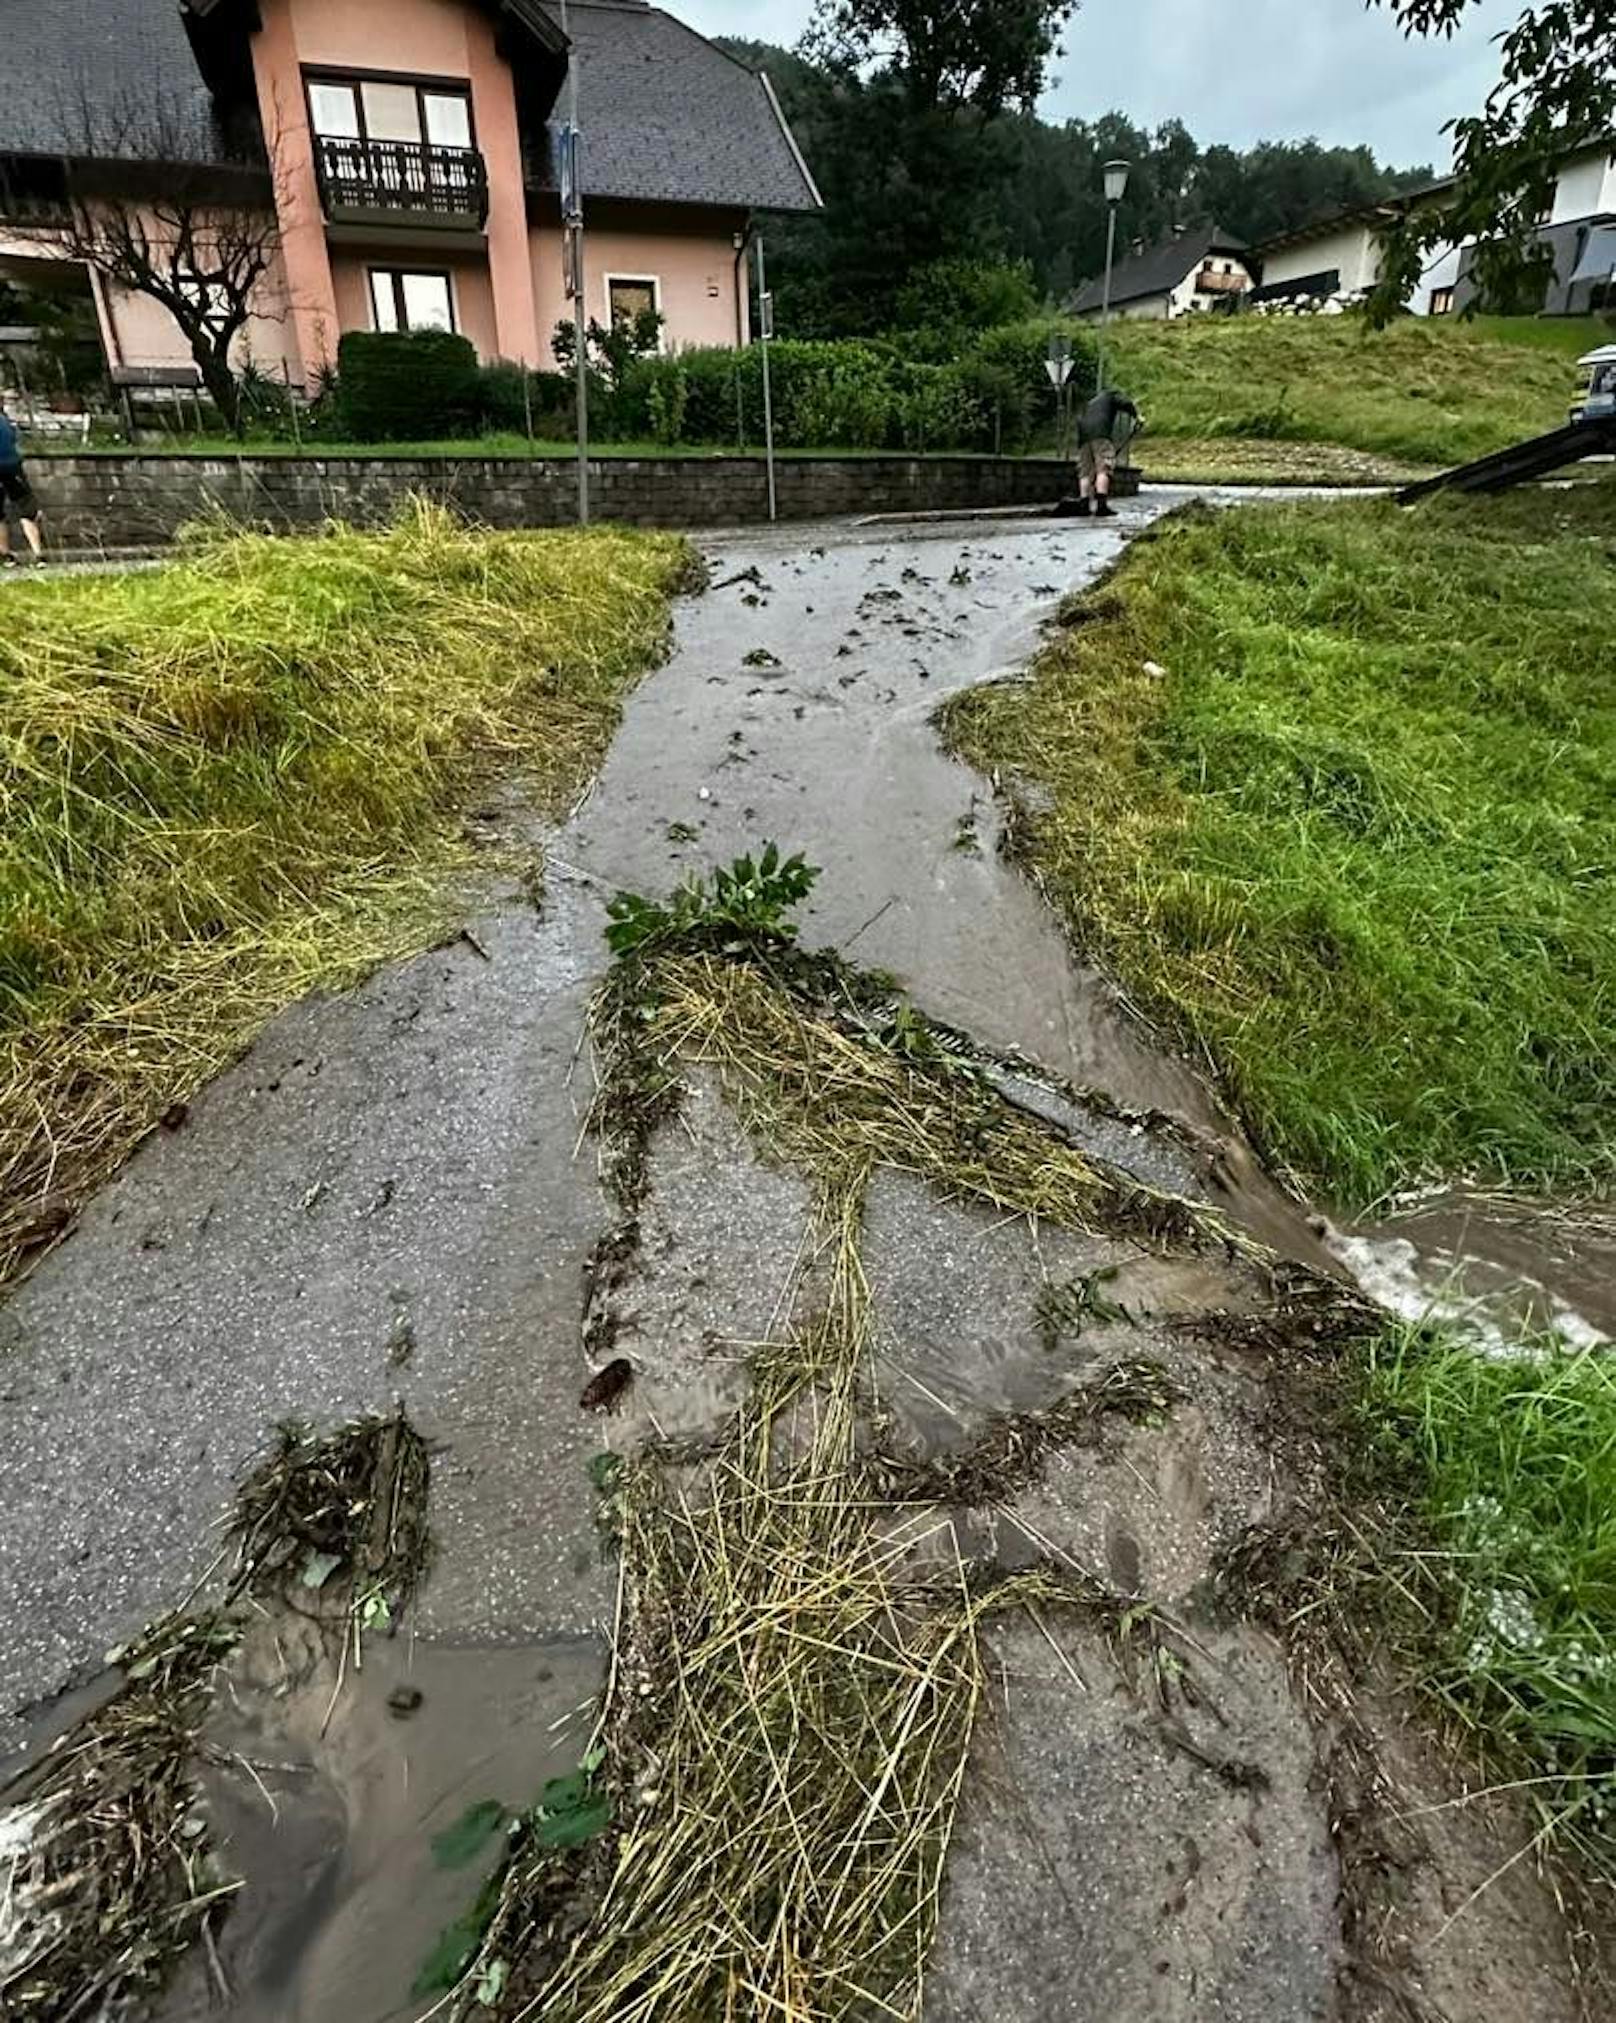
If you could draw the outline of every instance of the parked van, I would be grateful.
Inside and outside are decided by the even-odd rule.
[[[1595,349],[1578,361],[1584,376],[1584,385],[1578,402],[1571,410],[1570,418],[1573,425],[1588,421],[1616,419],[1616,343]]]

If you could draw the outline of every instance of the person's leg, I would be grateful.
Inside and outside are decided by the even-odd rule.
[[[1097,516],[1111,516],[1113,511],[1109,503],[1109,498],[1116,459],[1116,448],[1113,442],[1106,440],[1096,446],[1096,467],[1095,482],[1096,502],[1095,511]]]
[[[35,560],[39,561],[43,560],[44,547],[43,536],[40,519],[36,516],[20,518],[20,522],[25,538]]]
[[[3,498],[0,498],[0,565],[10,565],[15,559],[12,554],[9,521],[6,512]]]
[[[1092,512],[1092,497],[1095,481],[1094,445],[1088,442],[1081,442],[1078,447],[1077,457],[1080,497],[1084,513]]]

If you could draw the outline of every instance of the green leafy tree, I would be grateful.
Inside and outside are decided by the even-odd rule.
[[[877,73],[898,83],[912,104],[923,110],[968,111],[987,119],[1012,105],[1030,111],[1040,96],[1063,30],[1077,9],[1078,0],[823,0],[803,50],[835,70]]]
[[[1390,224],[1382,237],[1382,279],[1370,303],[1372,319],[1383,324],[1405,304],[1434,246],[1474,241],[1471,271],[1478,292],[1466,313],[1481,307],[1504,310],[1538,308],[1552,269],[1552,250],[1538,238],[1539,221],[1552,203],[1559,166],[1568,152],[1605,139],[1616,125],[1616,9],[1611,0],[1552,0],[1525,9],[1514,27],[1499,39],[1502,75],[1480,113],[1452,121],[1456,190],[1444,206],[1416,208]],[[1453,37],[1475,0],[1376,0],[1390,7],[1408,36]]]

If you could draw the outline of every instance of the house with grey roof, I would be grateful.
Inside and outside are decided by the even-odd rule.
[[[1138,243],[1113,269],[1109,298],[1111,313],[1124,319],[1166,320],[1189,314],[1232,309],[1255,282],[1255,270],[1245,240],[1213,224],[1181,229],[1150,249]],[[1069,305],[1072,314],[1086,321],[1099,321],[1105,306],[1104,276],[1091,279],[1079,289]]]
[[[767,79],[646,0],[573,0],[563,34],[560,7],[541,0],[45,0],[8,11],[0,139],[0,282],[88,290],[110,365],[137,371],[184,365],[188,348],[175,320],[150,296],[121,291],[64,257],[62,229],[74,206],[151,203],[151,231],[163,233],[164,196],[181,176],[233,205],[258,204],[273,224],[274,252],[242,343],[262,369],[311,385],[350,329],[448,328],[465,333],[481,355],[551,365],[551,335],[570,310],[562,189],[573,159],[586,226],[580,282],[588,315],[603,324],[656,309],[668,346],[744,344],[751,335],[744,252],[760,214],[814,211],[820,196]],[[575,82],[582,142],[570,157],[560,136]]]

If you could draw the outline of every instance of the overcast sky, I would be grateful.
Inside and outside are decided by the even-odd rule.
[[[1456,42],[1405,43],[1387,9],[1366,10],[1362,0],[1086,0],[1071,29],[1043,112],[1052,119],[1092,116],[1116,107],[1146,126],[1179,116],[1203,145],[1315,136],[1328,143],[1366,143],[1398,166],[1429,160],[1445,168],[1449,149],[1439,130],[1447,118],[1477,109],[1497,76],[1497,55],[1488,38],[1518,18],[1522,0],[1481,0]],[[815,10],[810,0],[660,0],[663,5],[706,33],[743,35],[788,44],[795,42]]]

